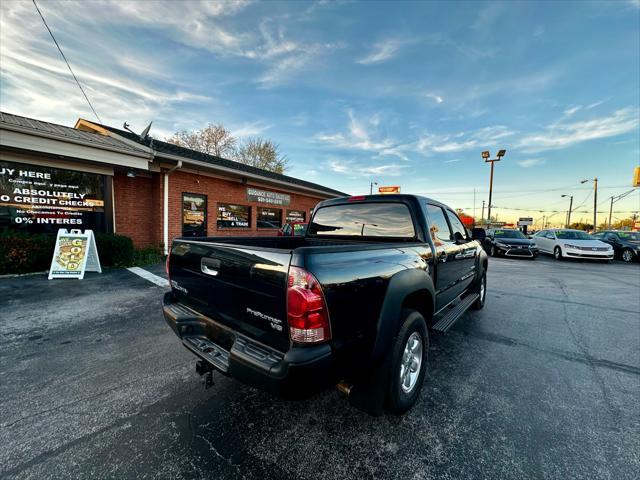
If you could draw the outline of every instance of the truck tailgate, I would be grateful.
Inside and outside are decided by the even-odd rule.
[[[289,349],[289,337],[286,319],[286,294],[288,270],[292,255],[291,251],[196,241],[176,240],[172,246],[169,271],[173,294],[179,302],[220,323],[261,343],[283,352]]]

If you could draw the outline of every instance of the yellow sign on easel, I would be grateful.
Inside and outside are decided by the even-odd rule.
[[[94,235],[92,230],[86,229],[84,233],[80,230],[72,230],[69,232],[65,229],[59,229],[57,236],[56,243],[49,273],[48,279],[59,278],[72,278],[83,279],[86,271],[93,271],[101,273],[101,268]]]

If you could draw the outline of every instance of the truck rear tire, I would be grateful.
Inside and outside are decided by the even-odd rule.
[[[402,321],[391,352],[390,373],[387,392],[388,409],[390,413],[401,414],[409,410],[418,399],[428,367],[428,359],[429,339],[427,327],[424,317],[417,311],[405,308],[402,313]]]

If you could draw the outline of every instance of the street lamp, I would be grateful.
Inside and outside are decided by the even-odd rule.
[[[373,193],[373,186],[376,185],[377,187],[378,183],[376,182],[371,182],[370,185],[370,195],[374,194]]]
[[[594,184],[594,204],[593,225],[593,232],[597,232],[597,186],[598,180],[595,176],[593,180]],[[585,179],[580,182],[582,184],[586,183],[586,182],[590,181],[589,179]]]
[[[570,199],[570,203],[566,221],[566,227],[564,228],[569,228],[570,224],[571,213],[572,209],[573,195],[568,195],[564,194],[560,196],[563,197],[569,197]]]
[[[494,169],[494,163],[501,160],[506,154],[506,149],[500,149],[497,154],[497,158],[493,159],[490,159],[490,151],[484,151],[480,154],[486,163],[491,163],[490,182],[489,198],[488,207],[487,218],[489,223],[491,220],[492,194],[493,179]]]

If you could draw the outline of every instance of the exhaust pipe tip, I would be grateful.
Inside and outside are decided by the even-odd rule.
[[[337,389],[342,393],[348,397],[349,397],[350,394],[353,387],[353,385],[345,381],[341,381],[341,382],[337,384]]]

